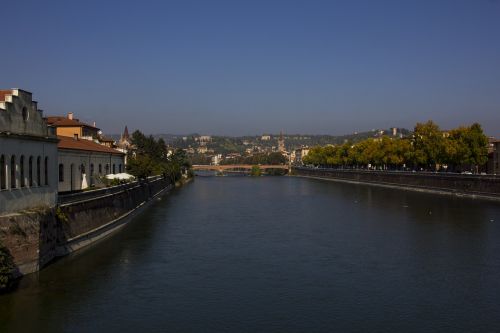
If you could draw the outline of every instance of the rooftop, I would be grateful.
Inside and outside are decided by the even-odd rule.
[[[92,129],[99,130],[100,129],[96,127],[79,121],[79,119],[73,118],[71,113],[71,116],[68,115],[67,117],[63,116],[50,116],[46,117],[47,124],[50,126],[61,127],[87,127]]]
[[[5,96],[8,95],[12,95],[12,93],[13,93],[11,89],[7,89],[9,90],[0,90],[0,102],[1,102],[5,101]]]
[[[125,154],[119,151],[99,144],[89,140],[81,139],[77,139],[70,137],[58,136],[59,141],[58,145],[58,149],[67,149],[88,151],[97,152],[108,153],[120,155],[124,155]]]

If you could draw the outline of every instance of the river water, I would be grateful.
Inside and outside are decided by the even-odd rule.
[[[500,331],[500,203],[357,185],[289,177],[198,177],[194,182],[164,197],[115,235],[87,249],[57,261],[39,273],[24,278],[15,292],[0,297],[0,332],[357,332],[364,331],[377,332],[449,332]]]

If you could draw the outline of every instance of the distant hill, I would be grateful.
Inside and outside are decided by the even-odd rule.
[[[337,136],[333,135],[286,134],[283,134],[285,141],[285,147],[289,150],[305,146],[311,147],[319,145],[323,146],[330,144],[339,145],[347,142],[354,143],[370,138],[377,137],[384,135],[395,137],[404,137],[409,135],[412,131],[402,128],[398,128],[394,133],[392,129],[375,129],[370,131],[360,132]],[[225,154],[235,152],[241,153],[245,152],[248,148],[258,146],[262,148],[277,147],[280,134],[270,134],[271,138],[268,140],[262,140],[262,135],[237,137],[229,136],[211,136],[211,141],[203,144],[209,149],[216,153],[220,153]],[[161,138],[170,146],[177,148],[196,148],[201,144],[196,140],[200,135],[196,133],[184,135],[176,134],[152,134],[155,139]],[[119,140],[120,135],[109,135],[116,140]]]

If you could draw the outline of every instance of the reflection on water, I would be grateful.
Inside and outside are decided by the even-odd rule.
[[[188,332],[199,331],[273,332],[390,331],[500,331],[498,291],[500,287],[500,207],[499,203],[358,185],[285,177],[200,177],[193,183],[163,199],[114,236],[86,250],[60,260],[39,273],[24,278],[16,292],[0,297],[0,332],[40,331],[51,332],[118,331]]]

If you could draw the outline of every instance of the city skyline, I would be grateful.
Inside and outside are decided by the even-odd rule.
[[[381,128],[400,127],[411,129],[414,124],[432,119],[444,129],[480,122],[487,135],[498,136],[500,132],[500,65],[500,2],[484,0],[475,2],[463,1],[420,2],[400,4],[388,1],[347,3],[341,2],[268,2],[236,3],[220,1],[211,3],[193,2],[148,3],[142,7],[130,2],[99,4],[42,4],[30,1],[11,4],[10,14],[4,20],[9,32],[2,37],[11,48],[0,56],[4,66],[0,84],[4,88],[16,87],[31,91],[46,115],[64,115],[71,111],[84,122],[95,122],[107,133],[121,133],[125,125],[142,130],[146,133],[201,134],[236,136],[284,132],[289,133],[341,135]]]

